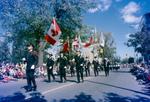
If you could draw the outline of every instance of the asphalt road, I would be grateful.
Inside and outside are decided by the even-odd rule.
[[[120,69],[118,72],[114,71],[110,72],[110,76],[106,77],[104,76],[104,72],[101,72],[99,76],[95,77],[93,75],[89,77],[85,77],[85,81],[82,83],[76,83],[76,77],[71,78],[70,76],[67,77],[68,81],[65,83],[54,82],[48,83],[44,79],[40,78],[36,79],[38,87],[37,91],[33,92],[26,92],[24,88],[26,84],[26,80],[22,80],[14,81],[7,83],[0,83],[0,102],[150,102],[150,89],[146,88],[144,85],[140,85],[130,73],[128,73],[128,69]],[[59,77],[57,79],[59,82]]]

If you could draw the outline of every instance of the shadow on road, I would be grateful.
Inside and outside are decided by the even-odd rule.
[[[93,83],[98,84],[99,84],[112,87],[121,89],[133,92],[140,94],[147,95],[145,96],[150,96],[150,93],[142,92],[130,89],[117,86],[109,84],[98,82],[87,80],[85,81]]]
[[[104,93],[104,101],[99,100],[101,101],[98,102],[150,102],[150,99],[145,97],[142,97],[137,95],[133,98],[134,97],[126,97],[119,95],[115,93]]]
[[[96,102],[92,97],[91,95],[86,95],[86,94],[82,92],[83,93],[79,93],[81,94],[75,96],[75,98],[71,99],[62,99],[58,101],[55,99],[51,102]]]
[[[146,86],[141,89],[146,93],[150,94],[150,84],[146,85],[144,85]]]
[[[50,82],[46,79],[42,81],[46,83],[58,82],[59,83],[63,83],[59,80],[57,80],[53,81],[53,80]],[[71,79],[68,78],[66,81],[67,82],[75,82],[76,83],[78,81]]]
[[[77,81],[75,80],[67,79],[68,82],[73,82],[77,83]]]
[[[104,98],[102,99],[96,100],[91,96],[93,95],[88,95],[82,92],[83,93],[79,93],[81,94],[75,96],[74,98],[70,99],[62,99],[58,101],[58,100],[55,99],[51,102],[150,102],[150,99],[144,97],[138,96],[133,97],[135,98],[131,97],[126,97],[113,93],[104,93]]]
[[[40,94],[42,93],[36,92],[30,93],[30,95],[31,97],[27,99],[26,100],[25,94],[24,96],[21,92],[18,92],[14,93],[14,95],[4,97],[0,97],[0,102],[48,102],[43,98],[45,97]]]

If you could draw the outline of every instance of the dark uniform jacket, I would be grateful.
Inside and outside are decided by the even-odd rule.
[[[98,68],[99,64],[99,62],[95,60],[92,61],[94,62],[92,62],[94,66],[94,68]]]
[[[27,64],[26,71],[31,71],[32,70],[31,67],[33,64],[36,68],[37,62],[38,64],[38,60],[37,53],[34,51],[30,52],[28,52],[26,59],[27,60]]]
[[[86,63],[87,68],[89,68],[91,64],[90,61],[87,61],[87,65]]]
[[[51,66],[53,69],[54,61],[50,58],[48,58],[47,61],[47,68],[49,68]]]
[[[65,68],[63,67],[67,66],[67,58],[65,57],[61,57],[59,58],[58,58],[57,62],[59,63],[59,67],[61,68]]]
[[[107,62],[104,58],[103,63],[105,69],[107,66]]]
[[[75,56],[75,58],[76,66],[77,70],[81,68],[83,68],[83,66],[85,63],[84,58],[80,56]]]

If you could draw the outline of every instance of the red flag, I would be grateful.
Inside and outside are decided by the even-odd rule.
[[[56,40],[52,37],[47,34],[45,36],[45,40],[49,43],[53,45],[56,43]]]
[[[64,53],[69,52],[69,45],[68,41],[64,43],[63,48],[63,52],[66,52]]]
[[[49,43],[53,45],[55,45],[55,44],[59,38],[59,37],[61,33],[61,31],[54,17],[51,24],[51,25],[46,35],[45,36],[45,40]]]
[[[84,47],[89,47],[92,43],[93,45],[93,41],[94,42],[92,37],[90,37],[90,41],[87,43],[85,43]]]

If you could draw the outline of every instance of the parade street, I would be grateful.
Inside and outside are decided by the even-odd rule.
[[[71,78],[68,74],[67,81],[68,82],[63,83],[59,83],[59,76],[58,79],[57,77],[55,82],[47,83],[45,79],[39,78],[41,79],[36,79],[38,87],[37,90],[38,91],[26,92],[23,85],[26,85],[26,80],[21,79],[21,80],[9,82],[10,83],[0,83],[0,102],[8,102],[6,101],[13,102],[63,102],[150,102],[150,92],[146,91],[146,87],[143,85],[139,85],[139,84],[132,75],[128,71],[130,70],[125,68],[117,71],[111,71],[110,76],[106,77],[105,78],[104,72],[101,72],[99,76],[96,77],[93,75],[89,77],[85,77],[84,82],[82,83],[76,83],[76,77]]]

